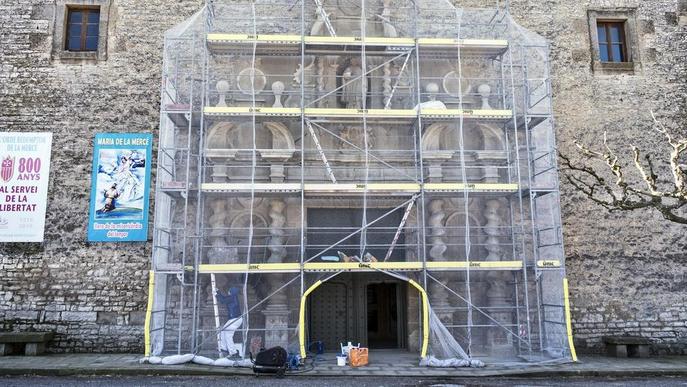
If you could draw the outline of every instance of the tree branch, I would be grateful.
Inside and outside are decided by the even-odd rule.
[[[604,164],[606,172],[599,171],[589,163],[578,165],[572,162],[569,157],[559,152],[566,179],[574,188],[596,203],[612,211],[628,211],[645,208],[654,208],[666,219],[672,222],[683,224],[687,224],[687,215],[683,215],[684,208],[687,204],[687,166],[679,163],[687,152],[687,139],[676,141],[670,134],[664,125],[657,120],[653,112],[651,113],[654,123],[654,129],[664,135],[671,148],[669,159],[673,189],[668,191],[660,189],[658,176],[652,159],[648,154],[644,156],[644,163],[642,163],[642,153],[639,147],[631,145],[631,156],[634,167],[641,177],[642,181],[646,188],[641,188],[628,182],[624,172],[624,168],[615,152],[609,147],[606,131],[603,136],[603,150],[598,151],[574,141],[574,145],[589,159],[598,161]],[[609,174],[614,177],[613,181],[606,180],[603,176]]]

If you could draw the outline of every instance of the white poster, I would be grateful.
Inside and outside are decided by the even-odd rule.
[[[0,242],[42,242],[44,238],[44,231],[51,155],[52,133],[33,133],[5,132],[0,134]]]

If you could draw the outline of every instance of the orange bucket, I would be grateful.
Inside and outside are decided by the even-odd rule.
[[[368,348],[352,348],[349,353],[349,363],[351,367],[358,367],[368,365]]]

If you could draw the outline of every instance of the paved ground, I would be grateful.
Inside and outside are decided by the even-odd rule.
[[[0,385],[9,387],[80,386],[191,386],[197,387],[216,386],[272,386],[289,387],[312,386],[334,387],[343,386],[369,387],[388,386],[400,387],[421,386],[425,387],[472,386],[609,386],[614,387],[635,386],[642,387],[687,386],[687,378],[670,378],[666,377],[652,378],[493,378],[461,379],[426,379],[410,377],[402,378],[374,377],[362,377],[352,380],[344,378],[305,378],[287,377],[283,379],[260,378],[235,376],[219,377],[198,376],[194,377],[147,377],[135,376],[133,377],[0,377]]]
[[[572,364],[525,365],[521,363],[506,364],[499,366],[490,365],[481,369],[442,369],[419,367],[415,360],[377,357],[371,352],[371,362],[369,366],[359,368],[337,367],[334,358],[329,359],[325,356],[312,367],[310,363],[299,375],[306,381],[306,377],[347,376],[350,382],[350,376],[361,377],[385,376],[390,377],[438,378],[451,377],[490,377],[494,376],[507,377],[519,376],[532,377],[572,377],[576,376],[595,377],[655,377],[676,376],[687,378],[687,357],[673,357],[642,359],[620,359],[604,357],[582,357],[578,363]],[[194,364],[171,366],[139,364],[140,355],[132,354],[68,354],[33,357],[9,356],[0,358],[0,375],[34,375],[55,376],[106,375],[129,376],[159,375],[174,376],[219,376],[223,377],[252,375],[252,371],[248,369],[202,366]]]

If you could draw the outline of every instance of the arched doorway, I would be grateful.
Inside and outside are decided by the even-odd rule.
[[[422,344],[420,353],[421,357],[426,357],[427,353],[429,338],[429,304],[427,294],[424,288],[415,281],[404,276],[389,273],[382,270],[378,271],[395,279],[401,280],[406,282],[418,291],[421,297],[422,303]],[[324,283],[330,281],[340,273],[339,272],[316,282],[312,285],[304,292],[300,302],[299,321],[299,337],[300,353],[302,358],[307,358],[306,341],[306,308],[310,295]]]

